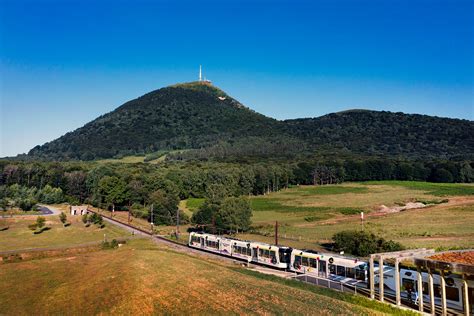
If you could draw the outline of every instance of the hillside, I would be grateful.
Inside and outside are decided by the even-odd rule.
[[[403,158],[419,158],[450,159],[457,158],[472,159],[474,155],[474,122],[465,120],[442,118],[424,115],[397,113],[383,111],[351,110],[326,115],[316,118],[288,120],[284,122],[289,132],[294,137],[300,139],[317,148],[324,146],[330,146],[357,154],[388,156]]]
[[[405,159],[474,159],[474,122],[470,121],[409,114],[360,110],[355,110],[329,114],[321,117],[278,121],[253,111],[214,86],[194,82],[176,85],[156,90],[128,102],[80,128],[44,145],[33,148],[28,154],[29,158],[55,160],[89,160],[155,152],[159,150],[196,149],[183,155],[178,159],[220,157],[283,157],[305,155],[331,155],[335,153],[359,156],[380,156]]]
[[[153,152],[162,149],[172,149],[199,148],[211,145],[220,140],[228,141],[237,138],[251,136],[271,136],[275,127],[281,123],[250,110],[217,88],[195,83],[189,83],[163,88],[149,93],[126,103],[115,110],[100,117],[80,128],[42,146],[37,146],[29,152],[29,156],[41,158],[62,160],[73,159],[91,160],[97,158],[108,158],[120,155]]]

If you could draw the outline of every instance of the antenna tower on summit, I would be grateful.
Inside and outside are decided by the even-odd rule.
[[[202,73],[202,67],[200,64],[199,71],[199,82],[203,84],[210,85],[212,85],[212,82],[210,80],[206,79],[206,77],[203,78]]]

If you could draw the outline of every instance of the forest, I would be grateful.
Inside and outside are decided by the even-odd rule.
[[[159,165],[140,163],[136,164],[84,162],[46,162],[0,161],[0,208],[5,209],[16,206],[26,210],[31,209],[36,202],[49,203],[57,203],[66,201],[73,204],[85,203],[104,208],[119,210],[130,210],[135,217],[150,218],[150,206],[153,205],[156,224],[172,224],[177,216],[179,201],[190,197],[205,198],[206,202],[200,211],[191,219],[180,213],[181,221],[186,222],[190,220],[197,224],[205,224],[213,220],[221,221],[221,226],[227,229],[248,229],[249,223],[245,220],[239,219],[239,225],[226,220],[234,215],[228,213],[232,207],[248,215],[248,206],[242,197],[265,194],[295,185],[315,184],[320,185],[339,183],[346,181],[385,180],[413,180],[439,182],[474,182],[474,173],[473,164],[466,161],[460,162],[433,162],[393,161],[372,158],[352,161],[297,161],[289,163],[275,162],[243,163],[185,161],[166,161]],[[212,218],[214,212],[217,217]]]

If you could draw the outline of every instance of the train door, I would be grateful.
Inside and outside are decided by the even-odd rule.
[[[318,267],[319,276],[322,277],[326,277],[326,261],[324,260],[319,260],[319,264],[318,262],[319,268]]]
[[[258,262],[258,248],[252,248],[252,261]]]
[[[200,238],[201,246],[202,247],[206,246],[205,245],[204,243],[205,241],[203,237]]]

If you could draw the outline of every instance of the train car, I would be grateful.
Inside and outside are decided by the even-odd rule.
[[[321,277],[336,279],[342,282],[358,281],[362,282],[366,282],[367,278],[367,263],[356,258],[345,257],[329,253],[325,253],[294,249],[291,253],[290,270],[299,273],[304,273]]]
[[[193,232],[189,236],[189,240],[188,244],[190,247],[197,248],[208,251],[225,255],[231,256],[232,249],[231,240],[227,238],[220,236],[210,234]]]
[[[194,232],[190,234],[188,245],[191,247],[200,249],[233,257],[250,262],[257,263],[279,269],[287,269],[289,263],[291,248],[276,246],[264,243],[245,241],[209,234]]]
[[[252,251],[251,244],[249,241],[245,241],[234,239],[232,240],[231,241],[232,249],[231,256],[237,258],[250,262],[252,259]]]
[[[446,297],[447,307],[462,310],[463,308],[463,297],[462,293],[463,287],[462,280],[459,275],[451,274],[445,275],[446,291]],[[418,280],[418,272],[415,270],[402,268],[400,271],[400,276],[401,296],[407,298],[411,294],[411,298],[414,302],[418,302],[419,297]],[[395,274],[394,267],[384,265],[384,287],[388,293],[395,294]],[[437,274],[433,274],[434,294],[435,305],[441,306],[441,276]],[[429,289],[429,274],[422,271],[423,293],[423,300],[425,304],[430,304]],[[380,276],[376,266],[374,278],[375,287],[377,290],[380,280]],[[474,280],[468,280],[468,284],[469,288],[474,287]]]
[[[252,262],[258,263],[272,267],[280,269],[287,269],[289,264],[291,251],[292,249],[288,247],[282,247],[259,242],[250,242],[250,246],[252,250]]]

